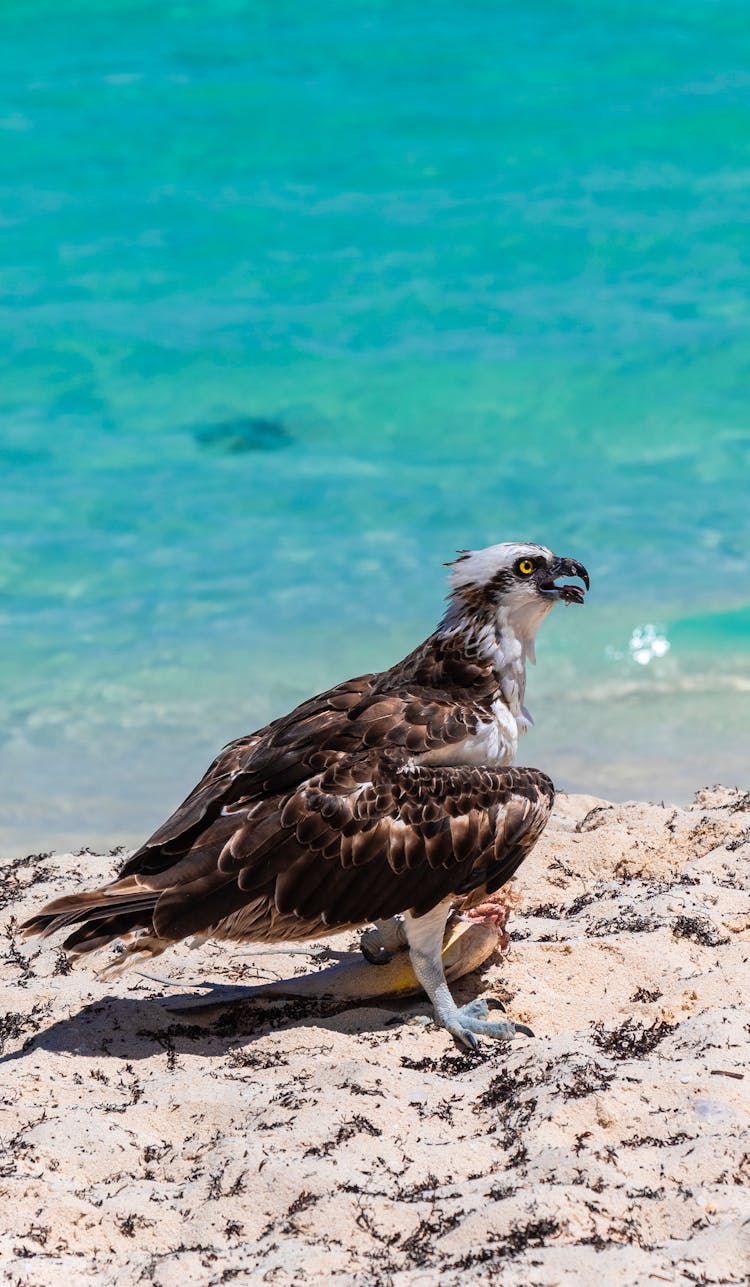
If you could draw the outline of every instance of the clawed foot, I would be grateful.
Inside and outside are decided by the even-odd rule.
[[[504,1011],[505,1007],[496,999],[491,997],[487,999],[479,998],[457,1009],[444,1024],[459,1045],[472,1050],[479,1049],[478,1035],[501,1040],[511,1040],[518,1032],[531,1037],[535,1035],[528,1026],[505,1020],[491,1021],[487,1017],[491,1009]]]

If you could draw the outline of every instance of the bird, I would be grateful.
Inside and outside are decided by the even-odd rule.
[[[525,706],[526,664],[534,664],[537,628],[557,602],[582,605],[591,582],[584,564],[532,542],[504,542],[475,550],[461,550],[448,565],[447,607],[435,631],[395,666],[341,682],[255,732],[228,743],[178,809],[123,865],[117,878],[105,886],[57,898],[24,923],[25,935],[48,935],[73,927],[62,947],[78,957],[121,939],[126,944],[122,961],[154,956],[187,937],[246,942],[302,941],[369,925],[361,944],[369,960],[388,960],[394,950],[406,946],[415,976],[431,1002],[435,1020],[461,1046],[477,1050],[480,1036],[505,1040],[531,1029],[490,1015],[494,1000],[479,998],[459,1008],[449,990],[441,957],[445,928],[452,913],[482,906],[511,879],[549,822],[555,794],[551,779],[539,769],[515,766],[519,738],[534,722]]]

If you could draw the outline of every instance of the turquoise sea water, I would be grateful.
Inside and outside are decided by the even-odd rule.
[[[5,850],[140,840],[180,800],[221,745],[341,677],[390,664],[431,630],[441,611],[443,563],[456,548],[527,537],[585,561],[593,577],[585,610],[557,610],[542,631],[528,699],[537,722],[521,757],[548,770],[560,786],[607,795],[684,799],[706,781],[748,782],[750,571],[750,27],[745,0],[574,3],[417,0],[242,3],[5,0],[0,18],[0,842]]]

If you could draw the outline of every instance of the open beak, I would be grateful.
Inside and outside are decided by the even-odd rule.
[[[569,558],[556,558],[550,568],[541,570],[541,576],[537,584],[537,588],[541,594],[567,604],[575,603],[583,605],[584,601],[584,591],[580,586],[566,583],[559,585],[555,584],[556,578],[561,577],[574,577],[580,579],[588,590],[590,586],[589,576],[584,565],[577,561]]]

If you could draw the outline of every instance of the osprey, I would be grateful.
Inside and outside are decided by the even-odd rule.
[[[481,999],[459,1009],[448,990],[441,958],[444,931],[451,908],[478,906],[511,878],[544,829],[553,804],[554,787],[544,772],[513,766],[519,737],[532,721],[524,705],[526,660],[533,662],[536,629],[556,602],[583,604],[584,590],[558,577],[578,578],[589,588],[585,566],[533,543],[505,543],[460,554],[450,566],[448,609],[433,635],[387,671],[348,680],[309,700],[262,729],[225,747],[181,806],[123,866],[119,878],[104,887],[56,899],[23,926],[27,934],[50,934],[75,925],[62,946],[79,955],[121,938],[130,944],[125,953],[155,955],[191,934],[233,941],[303,940],[375,922],[362,944],[373,960],[406,943],[415,974],[433,1004],[436,1020],[464,1045],[476,1047],[476,1034],[508,1039],[524,1025],[488,1020],[488,1004]]]

